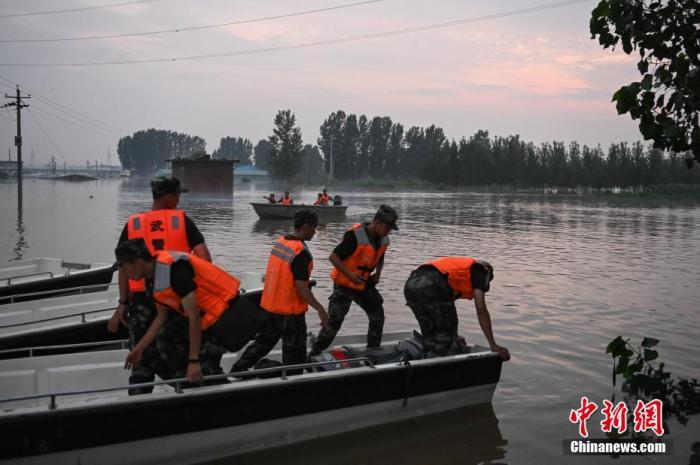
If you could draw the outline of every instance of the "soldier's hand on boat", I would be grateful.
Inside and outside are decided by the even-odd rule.
[[[494,352],[498,353],[504,361],[508,361],[510,359],[510,355],[508,349],[504,347],[495,344],[491,346],[491,350]]]
[[[198,362],[188,362],[186,374],[187,379],[191,382],[196,383],[201,382],[203,378],[201,368],[201,364]]]
[[[465,337],[460,335],[457,335],[455,338],[455,342],[461,346],[466,347],[467,345]]]
[[[125,365],[125,369],[130,369],[138,365],[141,359],[144,351],[137,346],[132,349],[129,353],[126,358]]]
[[[126,312],[126,305],[122,304],[119,304],[114,313],[110,319],[107,324],[107,328],[109,332],[116,333],[119,329],[120,322],[126,326],[125,316]]]

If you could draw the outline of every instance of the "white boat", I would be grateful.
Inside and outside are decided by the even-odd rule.
[[[277,203],[275,204],[269,203],[255,202],[250,204],[261,219],[293,219],[296,212],[303,209],[311,210],[318,215],[319,222],[323,223],[331,221],[342,221],[345,217],[345,212],[349,205],[315,205],[295,204],[289,205]]]
[[[117,350],[0,361],[0,438],[0,463],[27,464],[191,464],[429,414],[490,402],[500,377],[501,358],[484,347],[472,346],[469,353],[421,360],[375,361],[370,350],[361,350],[366,338],[362,336],[338,336],[335,343],[344,345],[343,353],[361,354],[354,358],[337,358],[333,351],[324,355],[328,361],[291,367],[279,367],[247,372],[246,375],[270,375],[274,378],[236,378],[230,383],[179,390],[181,380],[157,383],[153,393],[129,397],[127,393],[128,372],[122,368],[126,350]],[[385,335],[380,358],[400,347],[408,333],[389,333]],[[228,369],[236,358],[236,354],[226,354],[221,367]],[[302,367],[312,371],[293,375],[287,370]],[[268,357],[280,358],[278,349]]]
[[[115,278],[112,263],[96,263],[92,264],[71,262],[54,258],[36,258],[25,260],[5,263],[0,269],[0,305],[19,301],[58,295],[67,293],[64,289],[97,286],[91,291],[105,290],[107,285]],[[20,293],[24,297],[17,297]]]
[[[118,304],[119,295],[117,285],[112,284],[102,291],[30,300],[22,300],[0,306],[0,359],[24,355],[26,351],[18,350],[27,347],[81,344],[91,342],[109,341],[124,339],[127,335],[126,329],[122,327],[118,333],[109,333],[105,326]],[[244,272],[234,274],[241,282],[241,295],[255,295],[262,291],[263,276],[261,273]]]

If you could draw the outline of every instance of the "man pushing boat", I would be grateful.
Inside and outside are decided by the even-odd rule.
[[[444,356],[466,345],[465,339],[457,334],[458,321],[455,303],[457,299],[474,300],[479,323],[492,351],[498,353],[503,360],[509,360],[510,356],[508,349],[497,344],[493,335],[491,319],[486,304],[485,293],[489,291],[490,285],[494,275],[493,268],[488,262],[464,256],[453,256],[430,260],[413,271],[405,284],[404,293],[407,304],[416,316],[424,339],[424,352],[427,357]]]
[[[263,327],[266,320],[264,312],[250,300],[239,296],[240,281],[215,265],[197,256],[175,251],[159,251],[153,256],[142,238],[122,242],[115,251],[118,266],[129,279],[145,279],[146,290],[151,296],[156,305],[157,313],[147,332],[128,354],[126,360],[126,368],[137,367],[145,351],[153,342],[168,318],[169,312],[175,312],[187,318],[189,340],[187,357],[175,357],[169,362],[177,377],[184,375],[192,382],[200,382],[203,376],[221,373],[220,362],[223,351],[206,352],[199,350],[205,345],[212,347],[220,346],[235,353],[246,345]],[[181,341],[168,340],[169,336],[178,336],[178,331],[165,331],[159,337],[158,343],[170,347],[184,347]]]

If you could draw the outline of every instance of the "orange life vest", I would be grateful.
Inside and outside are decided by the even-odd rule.
[[[240,281],[215,265],[204,259],[186,253],[170,251],[156,253],[155,273],[153,283],[153,297],[155,302],[187,316],[186,311],[183,309],[181,299],[171,287],[170,278],[171,265],[177,260],[187,260],[194,269],[194,282],[196,286],[195,295],[197,306],[202,314],[201,321],[201,329],[205,330],[217,321],[228,308],[230,301],[239,295]]]
[[[349,269],[351,273],[356,275],[364,281],[367,280],[376,267],[388,247],[390,242],[388,236],[384,237],[379,248],[375,249],[368,236],[362,224],[356,223],[350,229],[355,235],[357,242],[357,247],[353,254],[342,262]],[[331,273],[331,278],[336,284],[356,290],[362,290],[366,287],[366,282],[358,285],[353,283],[346,275],[334,267]]]
[[[323,205],[327,205],[332,200],[330,196],[327,194],[323,194],[322,192],[321,203]]]
[[[306,244],[299,240],[289,240],[282,236],[277,241],[273,247],[268,263],[261,301],[261,306],[266,310],[272,313],[287,315],[297,315],[305,313],[308,308],[308,304],[297,292],[292,271],[292,263],[295,257],[304,250],[308,251]],[[313,260],[309,264],[309,275],[313,268]]]
[[[283,197],[280,201],[279,203],[287,205],[289,205],[293,204],[293,201],[291,197],[285,198]]]
[[[471,278],[471,267],[476,261],[473,257],[455,256],[453,257],[444,257],[428,261],[425,265],[430,265],[434,267],[447,277],[449,287],[459,296],[457,297],[472,300],[474,295]]]
[[[131,215],[128,220],[127,225],[128,239],[143,238],[152,255],[161,250],[171,250],[185,252],[190,252],[185,223],[185,216],[184,211],[172,209],[162,209]],[[129,280],[129,293],[145,292],[144,280]]]

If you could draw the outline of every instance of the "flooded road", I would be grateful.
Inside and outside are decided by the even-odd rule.
[[[577,408],[583,394],[599,403],[611,397],[611,359],[604,352],[608,341],[620,334],[637,343],[645,336],[660,338],[659,357],[674,376],[699,377],[700,291],[700,205],[686,202],[582,196],[556,196],[411,192],[341,193],[349,206],[346,221],[321,226],[309,246],[315,259],[316,294],[324,304],[331,290],[329,255],[351,223],[370,219],[379,204],[386,203],[398,210],[400,231],[393,233],[379,290],[385,298],[386,330],[416,329],[417,325],[403,298],[402,287],[411,270],[428,259],[443,255],[469,255],[490,261],[496,274],[487,298],[497,342],[510,350],[513,359],[505,365],[490,409],[480,407],[360,432],[347,437],[322,440],[217,463],[355,463],[501,463],[524,464],[559,463],[612,463],[610,457],[563,457],[561,440],[576,437],[576,426],[568,422],[569,409]],[[27,179],[21,216],[17,209],[16,184],[0,184],[0,261],[45,256],[77,261],[108,262],[128,214],[150,208],[150,192],[145,186],[118,180],[79,184]],[[271,245],[278,235],[289,230],[289,223],[260,221],[249,204],[270,191],[248,183],[236,189],[233,199],[215,200],[182,196],[181,206],[193,218],[204,235],[215,262],[231,271],[264,271]],[[685,426],[671,425],[674,454],[662,457],[622,457],[617,463],[689,464],[700,459],[691,450],[700,437],[700,419],[696,415]],[[486,344],[471,302],[459,301],[460,332],[472,343]],[[340,332],[365,332],[367,321],[363,312],[354,305]],[[315,191],[293,193],[297,203],[313,201]],[[589,423],[593,438],[602,436],[598,425]],[[310,329],[318,323],[314,311],[308,315]]]

